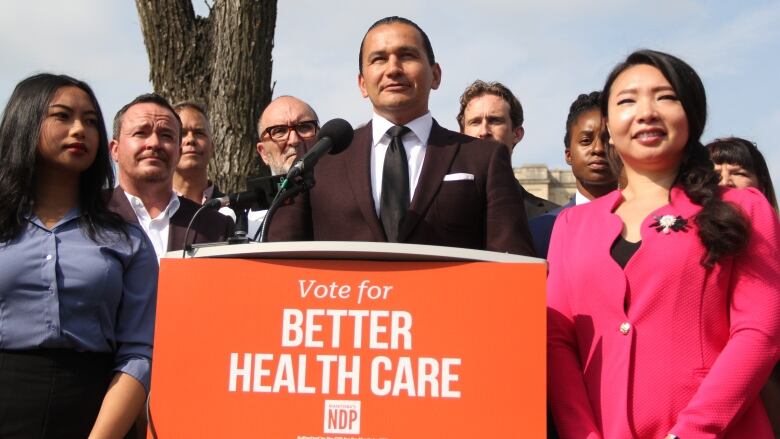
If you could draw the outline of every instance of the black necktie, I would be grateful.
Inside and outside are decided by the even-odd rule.
[[[381,196],[380,203],[380,218],[389,242],[398,242],[398,236],[399,230],[410,203],[409,174],[406,152],[401,137],[411,130],[405,126],[393,126],[386,132],[392,137],[384,159]]]

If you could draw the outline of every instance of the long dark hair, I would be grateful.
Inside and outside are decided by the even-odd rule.
[[[691,200],[703,208],[695,217],[695,221],[699,228],[698,236],[706,249],[706,254],[701,262],[703,266],[710,268],[723,256],[736,254],[745,247],[750,229],[747,221],[737,208],[721,199],[718,185],[719,176],[715,171],[707,150],[700,141],[705,125],[707,115],[705,90],[702,81],[692,67],[677,57],[661,52],[649,50],[639,50],[629,55],[625,61],[617,65],[608,76],[602,93],[601,110],[606,121],[608,117],[608,103],[612,84],[621,73],[634,65],[649,65],[657,68],[670,83],[683,107],[688,121],[689,134],[675,184],[679,184]],[[607,144],[608,155],[615,156],[614,146]]]
[[[88,95],[96,111],[98,138],[98,146],[95,160],[80,176],[78,194],[81,213],[80,226],[92,240],[97,240],[105,229],[113,229],[124,233],[123,220],[117,215],[108,211],[103,188],[114,188],[114,179],[108,149],[108,142],[103,116],[94,93],[86,83],[66,75],[43,73],[23,79],[15,88],[4,110],[0,124],[0,198],[0,242],[6,242],[19,236],[25,227],[25,217],[32,212],[35,201],[37,147],[41,133],[41,128],[48,111],[48,106],[55,93],[62,87],[71,86],[81,89]]]
[[[756,175],[758,182],[758,188],[767,198],[774,209],[778,211],[776,195],[766,161],[756,144],[748,140],[737,137],[730,137],[726,138],[718,138],[705,146],[709,151],[712,159],[715,164],[735,164]]]

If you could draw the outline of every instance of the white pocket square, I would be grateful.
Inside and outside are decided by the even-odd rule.
[[[473,174],[465,173],[455,173],[451,174],[445,175],[443,181],[448,181],[469,180],[474,180],[474,176]]]

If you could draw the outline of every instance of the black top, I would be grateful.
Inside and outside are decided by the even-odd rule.
[[[628,262],[639,248],[641,244],[641,240],[637,242],[630,242],[621,236],[616,239],[611,248],[610,253],[612,258],[624,269]]]

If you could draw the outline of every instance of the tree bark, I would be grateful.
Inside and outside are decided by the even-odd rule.
[[[184,100],[192,100],[205,105],[211,124],[215,153],[209,168],[210,178],[226,191],[238,191],[243,187],[246,176],[256,172],[256,124],[262,110],[271,99],[272,50],[277,8],[277,0],[214,0],[209,16],[205,18],[195,15],[191,0],[135,0],[150,64],[150,78],[156,92],[164,96],[173,103]]]

